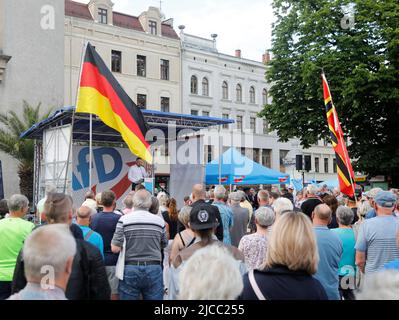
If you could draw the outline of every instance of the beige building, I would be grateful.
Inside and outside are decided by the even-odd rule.
[[[173,20],[171,19],[165,21],[162,14],[158,8],[152,6],[138,17],[112,11],[113,3],[108,0],[91,0],[87,5],[68,0],[65,0],[65,93],[64,97],[65,105],[74,105],[75,101],[83,47],[85,41],[89,41],[96,49],[128,94],[137,104],[149,109],[176,112],[180,112],[180,80],[181,74],[180,43],[179,38],[173,28]]]

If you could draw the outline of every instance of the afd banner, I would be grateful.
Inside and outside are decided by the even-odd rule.
[[[72,164],[73,168],[72,184],[73,196],[76,208],[84,201],[84,194],[91,189],[96,193],[106,190],[111,190],[115,192],[117,197],[117,208],[122,208],[122,201],[131,189],[131,183],[128,178],[128,173],[129,167],[135,164],[136,156],[131,153],[127,148],[97,147],[93,147],[92,185],[89,187],[89,147],[83,146],[74,146],[73,151],[73,160]],[[146,171],[150,174],[149,170]]]

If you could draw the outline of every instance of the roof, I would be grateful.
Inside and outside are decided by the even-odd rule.
[[[144,30],[138,18],[134,16],[118,12],[113,12],[113,25],[119,27],[144,32]],[[94,21],[89,10],[88,5],[80,3],[70,0],[65,0],[65,15],[84,19]],[[167,24],[162,23],[161,26],[162,36],[178,40],[179,38],[173,27]]]
[[[168,129],[168,125],[171,123],[176,126],[177,133],[184,129],[190,129],[197,131],[208,127],[234,123],[234,120],[190,115],[173,113],[144,109],[142,112],[151,130],[152,129],[161,129],[167,137]],[[75,106],[62,108],[56,111],[46,119],[39,122],[34,125],[20,136],[20,138],[43,139],[43,132],[47,129],[67,125],[72,122],[72,117]],[[118,132],[107,126],[98,118],[94,115],[92,127],[93,129],[92,141],[101,142],[105,142],[124,143]],[[76,141],[89,141],[89,122],[90,114],[76,113],[73,131],[73,139]]]

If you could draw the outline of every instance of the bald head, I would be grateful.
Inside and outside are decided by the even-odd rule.
[[[193,200],[196,201],[201,199],[205,200],[206,196],[206,193],[204,185],[200,184],[195,184],[193,187],[192,192]]]
[[[87,206],[81,206],[77,211],[77,217],[82,219],[86,219],[90,217],[92,213],[93,210],[89,207]]]
[[[320,204],[316,206],[313,212],[313,218],[314,224],[323,225],[327,225],[330,223],[332,215],[332,212],[330,208],[327,204]]]

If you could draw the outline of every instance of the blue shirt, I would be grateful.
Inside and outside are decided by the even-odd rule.
[[[226,205],[222,202],[214,201],[213,204],[214,206],[218,207],[221,217],[223,228],[223,242],[226,244],[231,245],[230,229],[233,225],[233,214],[231,208]]]
[[[314,276],[323,286],[328,296],[329,300],[340,300],[339,287],[339,263],[343,252],[342,243],[339,237],[326,226],[315,226],[314,229],[316,237],[319,255],[320,259],[317,272]]]
[[[100,252],[104,259],[104,248],[102,236],[98,233],[94,231],[92,233],[87,240],[86,237],[87,235],[92,229],[86,226],[79,225],[83,233],[84,240],[85,240],[92,244],[98,248]]]
[[[390,269],[399,270],[399,259],[397,260],[392,261],[384,266],[384,269]]]
[[[365,219],[370,219],[376,217],[376,213],[375,209],[372,209],[368,211],[365,216]]]
[[[338,228],[334,229],[330,230],[339,236],[343,246],[343,253],[341,259],[339,263],[339,276],[354,276],[356,275],[355,252],[356,254],[355,247],[356,241],[354,232],[352,228]]]
[[[356,250],[366,253],[366,260],[365,273],[373,273],[380,270],[388,263],[399,258],[399,250],[396,244],[396,237],[399,226],[399,219],[394,216],[391,215],[387,216],[377,216],[377,217],[365,220],[360,227],[356,244]]]
[[[115,266],[117,262],[119,254],[113,253],[111,249],[111,242],[115,232],[116,226],[121,216],[113,212],[100,212],[93,215],[91,221],[90,227],[101,235],[103,239],[104,254],[105,266]]]

